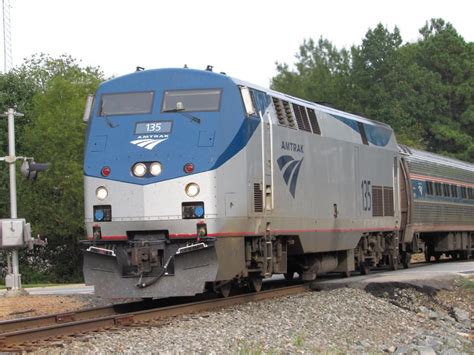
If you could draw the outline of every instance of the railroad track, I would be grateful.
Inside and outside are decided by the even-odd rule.
[[[39,344],[47,345],[41,342],[54,341],[66,336],[79,335],[95,331],[143,324],[152,321],[158,321],[181,315],[213,310],[240,304],[285,296],[304,292],[309,290],[309,284],[301,284],[296,286],[283,287],[262,291],[258,293],[250,293],[224,298],[220,298],[136,311],[120,313],[112,306],[68,313],[58,314],[0,322],[0,351],[11,351],[30,350]]]

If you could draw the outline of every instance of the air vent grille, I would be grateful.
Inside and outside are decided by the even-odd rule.
[[[286,113],[287,125],[292,128],[296,128],[296,124],[294,116],[289,102],[285,101],[282,101],[285,112]]]
[[[379,217],[383,216],[383,188],[380,186],[372,186],[372,206],[373,216]]]
[[[278,122],[281,125],[286,125],[286,116],[282,102],[278,99],[274,97],[272,97],[273,102],[276,113],[277,114]]]
[[[321,135],[321,131],[319,125],[316,114],[314,110],[308,108],[308,113],[309,119],[311,123],[313,133],[320,135]]]
[[[384,212],[384,216],[394,216],[394,201],[393,188],[389,187],[383,187],[383,192]]]
[[[305,107],[295,104],[293,104],[293,108],[296,118],[296,120],[298,124],[298,128],[301,130],[307,131],[311,132],[311,129]]]
[[[259,212],[263,212],[263,196],[262,189],[259,183],[254,183],[254,212],[261,213]]]

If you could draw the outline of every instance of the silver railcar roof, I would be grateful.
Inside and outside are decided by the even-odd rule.
[[[474,164],[447,157],[432,153],[411,148],[405,149],[408,147],[400,147],[400,151],[406,155],[408,160],[415,161],[421,161],[441,165],[447,166],[468,171],[474,173]]]

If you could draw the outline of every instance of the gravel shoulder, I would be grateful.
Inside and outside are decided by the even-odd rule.
[[[55,347],[38,349],[35,353],[41,354],[118,353],[275,353],[350,353],[447,354],[474,353],[471,329],[471,319],[474,290],[458,282],[449,289],[438,291],[432,289],[401,285],[369,286],[365,290],[346,288],[327,291],[313,292],[272,300],[242,305],[218,311],[178,317],[165,323],[90,334],[76,340],[65,343],[57,343]]]
[[[83,309],[110,305],[112,301],[89,295],[73,295],[67,296],[45,295],[24,295],[20,296],[10,297],[0,296],[0,321],[4,320],[38,316],[50,314],[71,312]],[[118,301],[112,303],[123,303]]]

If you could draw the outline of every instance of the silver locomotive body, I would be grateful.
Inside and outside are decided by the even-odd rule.
[[[335,271],[347,274],[358,268],[363,272],[376,265],[388,265],[395,269],[401,263],[407,264],[415,246],[405,227],[400,202],[406,200],[407,173],[392,129],[387,125],[258,87],[220,74],[186,69],[169,69],[139,72],[104,84],[98,91],[89,124],[85,164],[85,211],[88,240],[84,242],[84,271],[86,283],[95,286],[96,293],[105,297],[163,297],[193,295],[211,287],[224,293],[232,283],[247,284],[258,290],[262,279],[273,274],[283,274],[290,279],[297,271],[304,280],[313,280],[319,272]],[[107,98],[118,93],[154,93],[149,111],[122,115],[101,115]],[[220,95],[212,110],[201,109],[203,94]],[[168,133],[143,135],[141,129],[151,129],[151,123]],[[135,176],[137,164],[143,164],[144,176]],[[150,173],[155,162],[162,168],[157,176]],[[180,99],[170,107],[166,100],[174,95]],[[186,171],[188,164],[193,164],[194,171]],[[198,109],[185,110],[191,105],[197,105]]]

